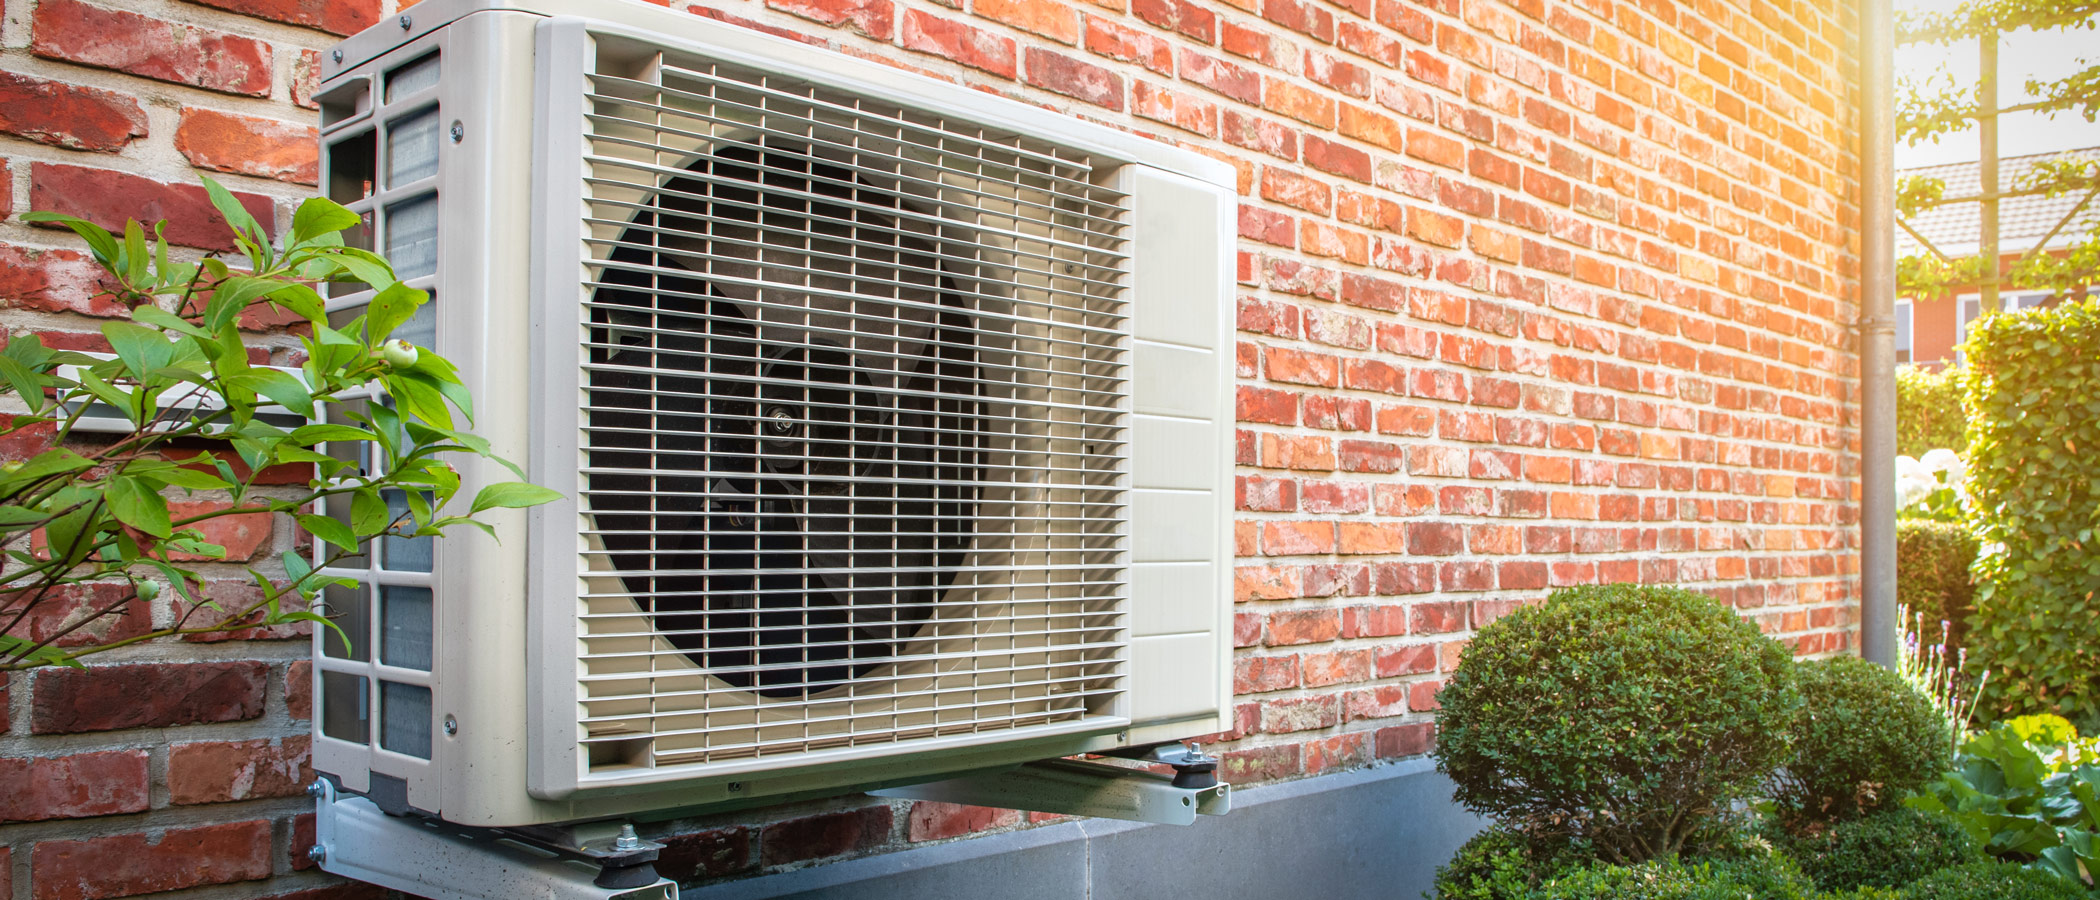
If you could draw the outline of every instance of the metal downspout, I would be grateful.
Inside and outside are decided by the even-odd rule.
[[[1860,0],[1860,225],[1861,229],[1859,358],[1861,378],[1860,653],[1866,660],[1893,668],[1898,662],[1895,539],[1895,434],[1894,325],[1895,277],[1894,242],[1894,23],[1892,0]]]

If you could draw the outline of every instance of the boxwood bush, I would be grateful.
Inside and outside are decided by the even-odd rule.
[[[1440,694],[1438,766],[1455,781],[1457,801],[1531,837],[1566,836],[1588,842],[1601,858],[1628,864],[1684,852],[1720,826],[1725,813],[1786,759],[1801,702],[1790,652],[1710,597],[1670,586],[1607,585],[1558,590],[1542,605],[1521,609],[1483,628],[1468,645],[1457,671]]]
[[[1532,900],[1810,900],[1817,896],[1812,882],[1783,856],[1769,855],[1735,860],[1681,861],[1675,858],[1654,860],[1630,866],[1617,866],[1599,861],[1556,877],[1531,894]]]
[[[1794,729],[1794,754],[1774,780],[1774,793],[1782,821],[1797,829],[1809,824],[1854,818],[1887,805],[1897,805],[1904,796],[1942,774],[1950,763],[1951,736],[1941,711],[1893,670],[1848,656],[1798,663],[1797,683],[1804,703]]]
[[[1898,454],[1921,458],[1929,450],[1945,448],[1961,452],[1967,447],[1965,433],[1967,419],[1962,405],[1961,386],[1962,369],[1947,367],[1936,371],[1918,366],[1904,365],[1896,368]]]
[[[1897,522],[1897,598],[1900,605],[1927,618],[1923,632],[1929,636],[1939,635],[1939,622],[1947,622],[1949,650],[1965,646],[1969,618],[1973,611],[1975,589],[1970,571],[1978,550],[1976,538],[1966,525],[1917,519],[1904,519]]]
[[[1912,883],[1899,892],[1900,900],[2085,900],[2086,893],[2083,887],[2049,872],[2005,862],[1985,861],[1941,870]]]
[[[1886,887],[1899,888],[1939,870],[1983,859],[1982,851],[1961,826],[1949,818],[1898,806],[1811,832],[1798,833],[1779,828],[1768,829],[1767,835],[1777,850],[1795,861],[1820,890],[1833,892],[1852,891],[1862,887]]]
[[[1448,864],[1437,869],[1433,896],[1437,900],[1528,900],[1543,883],[1595,859],[1587,847],[1566,839],[1535,839],[1499,825],[1484,830],[1461,847]]]
[[[1974,324],[1966,345],[1965,403],[1970,413],[1969,484],[1981,549],[1975,567],[1978,583],[1969,642],[1972,663],[1992,669],[1983,703],[2005,715],[2053,711],[2085,727],[2100,722],[2100,643],[2091,639],[2093,622],[2100,619],[2100,480],[2100,298],[1987,317]]]

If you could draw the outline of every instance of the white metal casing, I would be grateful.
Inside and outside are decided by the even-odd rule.
[[[574,454],[549,453],[549,432],[575,420],[556,398],[575,395],[574,376],[542,358],[563,339],[549,334],[543,311],[577,295],[572,182],[555,183],[581,117],[576,98],[550,88],[584,72],[599,41],[647,42],[1050,141],[1091,155],[1101,176],[1128,193],[1128,326],[1127,594],[1122,698],[1078,728],[962,735],[731,764],[672,766],[595,776],[578,757],[573,556],[579,514],[573,499],[531,511],[486,513],[501,542],[465,529],[444,540],[426,582],[436,595],[430,672],[324,657],[317,637],[315,698],[326,705],[323,670],[429,685],[430,759],[330,737],[316,711],[315,765],[353,791],[399,792],[406,805],[464,824],[515,825],[735,804],[917,781],[1035,759],[1172,740],[1226,730],[1230,725],[1231,293],[1232,173],[1228,166],[1197,154],[951,84],[637,2],[546,2],[523,8],[473,0],[430,0],[345,42],[323,61],[324,185],[339,173],[338,143],[398,109],[384,102],[386,73],[435,49],[442,65],[434,97],[452,135],[439,141],[437,272],[417,285],[433,290],[437,349],[458,364],[477,401],[475,430],[542,484],[573,484]],[[466,490],[511,477],[491,462],[460,462]],[[363,688],[373,716],[381,703],[376,679]]]

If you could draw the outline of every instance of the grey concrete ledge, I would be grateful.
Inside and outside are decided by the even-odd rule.
[[[935,900],[988,897],[1010,900],[1152,900],[1163,897],[1414,900],[1430,887],[1435,870],[1484,823],[1451,801],[1452,786],[1426,758],[1235,791],[1232,813],[1181,827],[1103,820],[1078,820],[699,887],[681,893],[687,900]]]

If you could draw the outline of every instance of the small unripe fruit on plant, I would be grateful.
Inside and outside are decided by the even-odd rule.
[[[381,356],[393,369],[404,369],[415,365],[419,356],[418,348],[399,339],[390,339],[382,347]]]
[[[158,582],[147,581],[134,583],[134,590],[139,600],[149,602],[157,598],[161,588]]]

